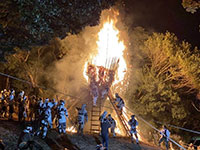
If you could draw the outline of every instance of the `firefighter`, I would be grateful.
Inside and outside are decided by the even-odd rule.
[[[48,125],[50,125],[49,122],[49,116],[51,116],[50,106],[49,108],[48,104],[48,100],[50,99],[45,99],[44,103],[43,104],[42,99],[39,99],[38,106],[39,107],[38,110],[38,114],[40,114],[38,120],[39,121],[40,121],[39,127],[40,125],[40,131],[39,129],[38,134],[41,134],[42,135],[42,139],[44,139],[46,137],[48,130]]]
[[[117,102],[118,103],[117,106],[119,110],[121,115],[122,115],[123,108],[124,106],[124,102],[122,98],[118,95],[118,93],[115,94],[116,99],[115,100],[115,104]]]
[[[109,134],[108,130],[111,126],[111,125],[107,119],[108,118],[104,118],[101,123],[101,132],[102,142],[103,146],[107,149],[105,150],[108,150],[108,146]]]
[[[78,112],[78,129],[77,133],[81,133],[82,135],[85,123],[85,120],[87,123],[88,119],[88,116],[86,108],[86,104],[83,104],[82,107]]]
[[[169,142],[170,132],[164,124],[162,131],[161,129],[160,133],[162,136],[159,141],[159,147],[162,141],[163,142],[164,140],[165,144],[167,150],[169,149]]]
[[[15,91],[12,89],[10,92],[9,99],[9,103],[8,101],[9,107],[9,119],[12,119],[12,115],[14,112],[14,101]]]
[[[48,130],[48,115],[46,114],[44,114],[43,120],[42,118],[40,125],[41,123],[40,130],[38,133],[38,134],[42,134],[42,139],[46,138],[46,137]]]
[[[107,114],[107,111],[102,112],[104,113],[99,117],[100,122],[104,122],[102,121],[106,118]]]
[[[115,138],[116,135],[115,132],[116,125],[116,122],[112,117],[110,113],[107,118],[111,125],[111,132]]]
[[[64,100],[60,100],[60,103],[58,107],[57,108],[58,125],[58,129],[59,133],[66,133],[66,117],[68,117],[68,113],[66,108],[65,107],[65,101]]]
[[[129,119],[128,124],[130,125],[130,129],[131,139],[133,143],[134,141],[133,134],[134,134],[136,139],[136,143],[139,144],[139,140],[138,139],[136,127],[138,126],[138,122],[135,118],[135,115],[132,115],[130,121]]]
[[[44,113],[47,113],[48,117],[48,123],[50,128],[53,128],[52,117],[51,109],[55,106],[53,105],[57,105],[57,103],[51,102],[49,102],[49,99],[45,99],[45,101],[43,105],[43,109]]]

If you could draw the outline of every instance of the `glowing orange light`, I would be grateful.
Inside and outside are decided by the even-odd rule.
[[[116,28],[113,20],[112,20],[105,23],[104,23],[103,27],[98,34],[98,42],[97,40],[98,51],[97,55],[92,57],[92,64],[98,66],[102,66],[109,69],[111,68],[112,60],[118,60],[118,67],[115,78],[114,84],[118,83],[124,79],[124,76],[127,69],[126,63],[124,58],[123,57],[123,53],[125,49],[124,43],[121,40],[120,42],[118,37],[119,32]],[[88,81],[88,78],[86,74],[87,66],[87,61],[84,67],[84,73],[83,73],[86,80]]]
[[[74,126],[70,126],[72,127],[69,127],[65,130],[69,132],[76,133],[77,132]]]

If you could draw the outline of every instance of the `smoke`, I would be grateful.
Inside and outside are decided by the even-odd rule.
[[[53,74],[53,77],[55,81],[57,90],[62,92],[68,94],[80,97],[85,98],[88,96],[88,85],[86,80],[83,75],[84,67],[85,63],[92,58],[90,57],[93,56],[97,53],[97,45],[96,43],[98,39],[98,33],[102,27],[104,23],[105,22],[110,19],[114,19],[116,20],[117,15],[115,14],[119,13],[114,9],[109,9],[111,10],[106,10],[102,12],[99,25],[94,27],[89,27],[89,26],[83,29],[83,31],[76,35],[68,35],[65,39],[61,40],[61,45],[67,53],[68,54],[59,61],[54,65],[56,66]],[[126,31],[123,25],[120,21],[122,21],[118,18],[117,17],[118,22],[117,23],[117,28],[119,28],[120,34],[120,41],[124,41],[125,44],[128,44],[127,39]],[[127,52],[125,52],[125,57],[127,56]]]
[[[85,63],[89,58],[91,53],[94,53],[96,48],[95,42],[97,38],[96,34],[97,30],[98,32],[97,27],[86,27],[80,34],[76,35],[70,35],[63,39],[61,43],[64,48],[66,49],[67,53],[67,55],[61,60],[56,63],[56,70],[54,73],[56,85],[56,89],[63,92],[64,93],[72,95],[79,97],[80,94],[83,89],[87,87],[87,83],[83,76],[83,72]]]

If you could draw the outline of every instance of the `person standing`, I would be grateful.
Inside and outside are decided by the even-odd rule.
[[[110,113],[108,116],[108,118],[107,116],[109,123],[110,121],[111,127],[111,132],[115,138],[116,135],[115,132],[116,125],[116,122],[112,117]]]
[[[120,116],[121,114],[122,116],[123,108],[125,105],[124,101],[118,94],[117,92],[115,95],[116,99],[115,97],[115,102],[113,103],[117,103],[117,108],[118,108],[120,112]]]
[[[14,117],[12,116],[14,112],[14,103],[15,91],[12,89],[10,92],[9,98],[7,99],[9,99],[8,102],[9,106],[8,104],[9,108],[9,119],[12,119]]]
[[[77,133],[81,133],[82,135],[85,123],[85,120],[87,123],[88,119],[88,116],[86,108],[86,104],[83,104],[82,107],[78,112],[78,129]]]
[[[138,126],[138,122],[135,118],[135,115],[132,115],[131,118],[128,123],[130,125],[130,129],[131,139],[133,143],[134,141],[133,134],[134,134],[136,139],[136,143],[139,144],[139,140],[138,139],[136,127]]]
[[[166,150],[170,149],[169,148],[169,141],[170,133],[166,126],[164,125],[162,130],[160,132],[161,136],[162,135],[159,141],[159,147],[160,145],[163,141],[165,142]]]
[[[66,116],[68,119],[68,112],[66,107],[65,109],[65,101],[64,100],[60,100],[60,104],[57,108],[58,116],[57,114],[58,120],[58,129],[59,133],[64,133],[65,135],[66,131]]]
[[[102,122],[101,123],[101,131],[102,143],[105,148],[105,150],[108,150],[108,146],[109,136],[109,131],[108,130],[111,126],[111,125],[108,120],[107,118],[104,118]]]

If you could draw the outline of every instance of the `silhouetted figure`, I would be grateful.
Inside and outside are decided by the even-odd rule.
[[[107,119],[105,117],[101,123],[101,131],[102,143],[105,148],[105,150],[108,150],[108,146],[109,134],[108,130],[111,126],[111,125]]]

